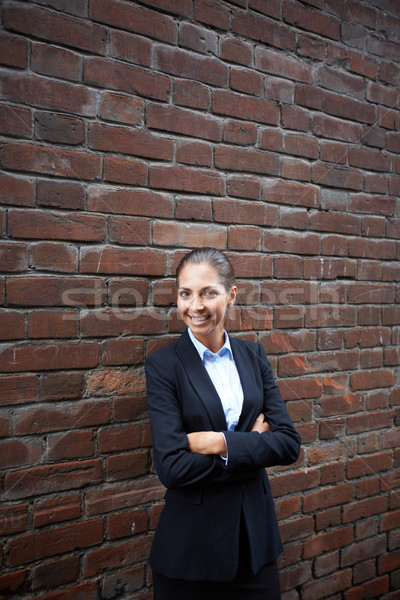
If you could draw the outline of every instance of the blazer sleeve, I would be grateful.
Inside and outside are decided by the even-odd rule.
[[[226,439],[229,459],[227,469],[235,469],[243,465],[267,468],[278,465],[287,465],[296,461],[300,451],[301,439],[293,424],[277,385],[274,380],[272,369],[262,346],[258,344],[258,354],[257,367],[261,377],[263,389],[263,413],[270,426],[270,430],[261,434],[257,432],[228,431],[224,432]]]
[[[258,469],[243,469],[239,467],[228,472],[222,457],[189,452],[187,435],[182,422],[181,403],[182,399],[178,397],[174,375],[174,363],[168,359],[168,353],[163,352],[160,357],[157,352],[147,358],[145,365],[147,392],[147,399],[152,435],[154,464],[160,481],[168,488],[176,488],[199,484],[207,484],[228,482],[252,478],[257,475]]]

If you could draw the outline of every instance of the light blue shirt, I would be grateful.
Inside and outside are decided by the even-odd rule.
[[[188,332],[191,340],[199,354],[202,361],[220,398],[224,412],[227,424],[227,429],[230,431],[234,430],[239,420],[242,411],[243,401],[243,391],[237,368],[232,353],[228,335],[225,331],[225,342],[223,346],[217,353],[213,353],[197,340],[189,328]]]

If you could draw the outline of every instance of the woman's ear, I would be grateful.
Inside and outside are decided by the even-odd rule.
[[[238,287],[234,286],[230,289],[229,296],[228,307],[232,307],[235,302],[237,293],[237,288]]]

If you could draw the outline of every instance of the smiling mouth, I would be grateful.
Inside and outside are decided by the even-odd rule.
[[[198,323],[202,323],[206,321],[211,317],[207,316],[196,317],[189,315],[189,317],[194,324]]]

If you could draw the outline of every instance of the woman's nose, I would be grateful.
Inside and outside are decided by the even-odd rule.
[[[204,307],[203,300],[201,297],[202,296],[195,296],[192,302],[192,308],[194,308],[198,310],[200,310]]]

